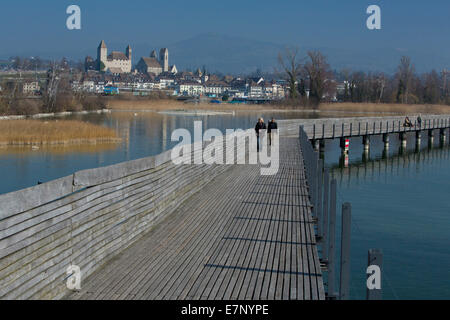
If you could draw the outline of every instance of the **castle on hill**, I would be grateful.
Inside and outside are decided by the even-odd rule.
[[[119,51],[112,51],[108,56],[108,49],[104,40],[102,40],[99,45],[97,51],[97,70],[116,74],[131,73],[132,69],[132,50],[129,44],[124,53]],[[175,74],[177,73],[177,69],[175,65],[169,66],[169,52],[167,48],[162,48],[159,53],[159,58],[155,50],[152,51],[149,57],[142,57],[136,65],[136,71],[146,74],[150,74],[157,76],[163,73],[170,73]]]
[[[132,48],[128,45],[125,51],[125,53],[117,51],[112,51],[108,56],[108,50],[106,44],[104,40],[102,40],[98,48],[97,53],[98,71],[108,71],[112,73],[130,73],[132,69]]]

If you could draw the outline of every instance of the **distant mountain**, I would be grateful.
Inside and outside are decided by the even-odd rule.
[[[209,71],[219,71],[224,73],[243,74],[254,72],[257,68],[266,71],[272,71],[277,65],[277,54],[283,49],[282,45],[268,42],[256,41],[238,37],[234,37],[212,34],[204,34],[189,39],[171,44],[167,44],[170,53],[171,61],[177,64],[177,67],[194,69],[205,66]]]
[[[171,63],[175,63],[179,69],[195,69],[204,66],[211,71],[219,71],[223,73],[243,74],[253,72],[259,69],[266,72],[270,72],[279,67],[277,57],[288,45],[259,41],[238,37],[233,37],[215,34],[203,34],[186,40],[166,45],[169,49]],[[434,68],[440,70],[450,66],[450,57],[433,52],[425,48],[413,51],[397,48],[361,48],[356,50],[343,48],[315,47],[299,44],[288,44],[292,46],[298,46],[300,50],[300,56],[305,56],[308,50],[319,50],[326,55],[332,68],[337,70],[348,68],[352,70],[381,71],[389,73],[394,73],[402,55],[409,55],[415,65],[418,72],[429,71]]]

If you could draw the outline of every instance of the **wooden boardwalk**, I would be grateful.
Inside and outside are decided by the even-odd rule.
[[[190,197],[176,210],[160,222],[143,237],[86,279],[82,279],[81,291],[72,293],[66,299],[306,299],[325,299],[324,288],[306,184],[298,138],[280,137],[280,168],[275,176],[262,176],[258,165],[235,165],[212,180],[199,192]]]

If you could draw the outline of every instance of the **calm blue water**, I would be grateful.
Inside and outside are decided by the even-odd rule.
[[[384,299],[450,299],[450,149],[447,142],[442,148],[436,140],[433,149],[429,149],[427,139],[423,137],[420,149],[416,150],[414,136],[408,137],[408,148],[402,152],[393,134],[388,157],[383,156],[383,145],[381,136],[371,140],[370,160],[364,156],[361,138],[350,139],[349,166],[345,169],[339,161],[340,155],[339,141],[328,141],[325,150],[325,162],[338,182],[338,220],[337,233],[339,242],[341,206],[344,201],[352,203],[351,280],[350,295],[352,299],[366,299],[366,272],[368,249],[379,248],[383,250],[383,261],[384,273],[382,284]],[[338,250],[337,257],[341,256]]]
[[[227,129],[246,129],[254,126],[258,117],[263,116],[267,119],[273,116],[280,119],[319,117],[316,113],[294,112],[263,113],[256,112],[238,112],[234,115],[188,116],[162,114],[154,112],[140,112],[135,116],[134,112],[114,112],[110,114],[92,114],[68,117],[64,119],[76,119],[90,122],[114,128],[123,139],[123,143],[88,146],[50,147],[32,151],[30,147],[0,148],[0,194],[18,190],[35,185],[39,182],[45,182],[72,174],[76,171],[104,166],[135,159],[156,155],[175,146],[179,142],[171,142],[171,132],[178,128],[185,128],[193,132],[193,121],[202,121],[204,130],[211,128],[219,128],[223,133]]]
[[[381,248],[384,253],[384,265],[383,290],[385,299],[450,299],[450,150],[447,144],[441,149],[437,140],[433,149],[429,150],[427,136],[423,134],[420,152],[415,152],[414,137],[408,137],[408,150],[401,151],[396,137],[392,135],[388,155],[383,155],[383,145],[380,137],[372,138],[369,158],[364,155],[360,137],[350,139],[349,167],[342,168],[344,161],[340,157],[339,141],[327,141],[324,155],[326,166],[332,169],[332,173],[338,182],[338,208],[347,201],[352,203],[351,299],[365,299],[367,251],[372,248]],[[116,112],[108,115],[89,115],[73,117],[78,119],[109,126],[115,129],[124,140],[119,144],[84,147],[61,147],[32,151],[28,148],[0,149],[0,194],[32,186],[39,181],[44,182],[71,174],[78,170],[98,167],[157,154],[174,146],[176,142],[170,142],[170,133],[177,128],[188,128],[192,133],[193,121],[202,119],[204,128],[247,128],[253,126],[256,118],[262,115],[267,119],[272,115],[279,119],[319,117],[313,113],[271,113],[239,112],[234,115],[209,116],[199,117],[164,115],[151,112],[141,113]],[[340,210],[338,210],[337,236],[339,242]]]

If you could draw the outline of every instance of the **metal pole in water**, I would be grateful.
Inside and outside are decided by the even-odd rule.
[[[323,159],[319,159],[318,169],[317,180],[318,184],[317,205],[317,210],[316,214],[317,218],[317,235],[319,239],[322,239],[323,235],[322,220],[323,219],[322,214],[322,204],[323,180],[323,169],[324,163]]]
[[[381,249],[370,249],[368,252],[368,257],[367,280],[367,294],[366,296],[367,300],[382,300],[382,266],[383,254]]]
[[[336,221],[336,201],[337,187],[337,183],[336,179],[332,179],[330,187],[330,214],[329,233],[328,256],[328,298],[336,298],[337,294],[335,291],[335,243]]]
[[[351,226],[351,204],[347,202],[342,205],[342,215],[341,238],[341,255],[340,282],[340,290],[339,292],[340,300],[347,300],[349,297],[350,270],[350,248]]]
[[[327,263],[328,261],[328,245],[327,241],[328,237],[328,214],[329,198],[330,178],[329,169],[327,168],[324,173],[324,190],[323,211],[323,229],[322,248],[323,254],[322,252],[323,261]]]

